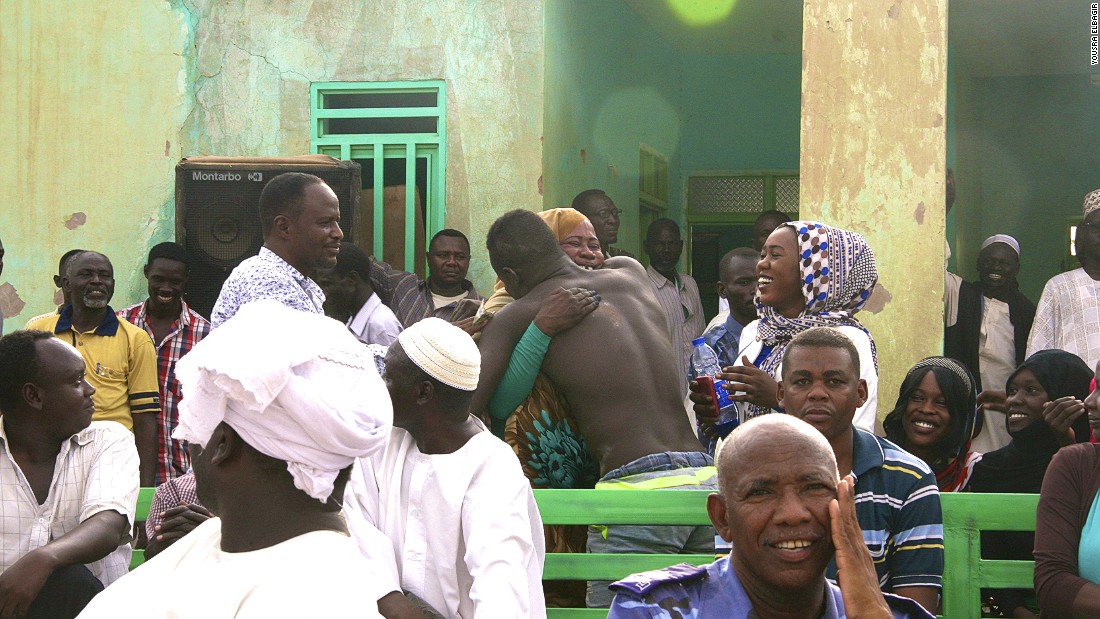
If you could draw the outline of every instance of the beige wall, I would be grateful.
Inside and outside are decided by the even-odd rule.
[[[309,87],[311,82],[446,79],[448,87],[447,225],[468,232],[475,246],[471,277],[484,292],[493,280],[482,240],[496,216],[513,208],[540,209],[543,23],[541,1],[451,0],[417,3],[400,0],[346,1],[160,2],[137,0],[71,4],[64,9],[32,0],[0,2],[0,55],[3,59],[0,140],[6,165],[0,168],[0,190],[8,200],[0,210],[0,234],[8,253],[0,283],[0,307],[8,317],[4,330],[20,328],[29,317],[48,310],[53,302],[51,276],[61,253],[73,247],[101,250],[114,260],[117,282],[114,307],[143,299],[145,286],[140,269],[149,246],[174,236],[173,166],[182,157],[203,154],[271,156],[309,152]]]
[[[876,339],[879,361],[879,418],[891,410],[906,370],[920,358],[939,353],[942,345],[942,309],[943,271],[931,257],[944,255],[944,208],[946,69],[946,0],[804,0],[801,150],[801,215],[864,233],[875,251],[880,276],[879,285],[866,310],[858,315]]]

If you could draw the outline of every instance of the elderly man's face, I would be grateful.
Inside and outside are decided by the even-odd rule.
[[[836,497],[837,472],[830,459],[817,448],[808,449],[805,438],[791,435],[775,428],[768,428],[745,440],[721,472],[724,492],[710,505],[711,517],[720,535],[734,546],[731,555],[734,568],[745,588],[761,592],[797,592],[823,579],[825,569],[833,555],[828,507],[831,500]]]
[[[109,260],[103,255],[93,252],[84,252],[71,258],[67,265],[67,275],[62,281],[71,296],[71,301],[75,307],[96,310],[106,308],[113,295],[115,283],[113,275],[113,268]]]

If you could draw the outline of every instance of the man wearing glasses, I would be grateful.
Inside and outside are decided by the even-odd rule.
[[[571,203],[571,207],[585,215],[590,221],[594,227],[605,257],[622,256],[635,257],[634,255],[620,248],[611,247],[617,242],[621,215],[623,211],[617,208],[613,201],[602,189],[588,189],[578,194]]]
[[[1039,302],[1027,346],[1027,355],[1046,349],[1062,349],[1080,356],[1093,368],[1100,360],[1100,188],[1085,195],[1083,210],[1084,221],[1076,230],[1076,252],[1081,268],[1054,276],[1046,284]]]

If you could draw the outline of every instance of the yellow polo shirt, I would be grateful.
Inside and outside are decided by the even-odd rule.
[[[94,420],[116,421],[131,429],[133,425],[132,414],[159,414],[161,410],[156,352],[150,335],[126,321],[120,321],[112,308],[108,307],[106,317],[96,329],[83,333],[75,331],[71,322],[72,306],[67,306],[59,313],[36,317],[27,322],[26,329],[53,332],[56,337],[73,345],[83,357],[86,365],[86,379],[96,390],[93,399],[95,406]]]

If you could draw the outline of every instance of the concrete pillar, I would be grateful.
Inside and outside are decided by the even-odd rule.
[[[802,218],[818,220],[865,234],[875,252],[880,276],[877,292],[858,317],[870,330],[877,345],[879,364],[878,410],[880,419],[891,410],[906,370],[921,357],[940,353],[942,346],[942,298],[944,275],[944,211],[947,0],[804,0],[800,172],[801,178],[800,211]]]

